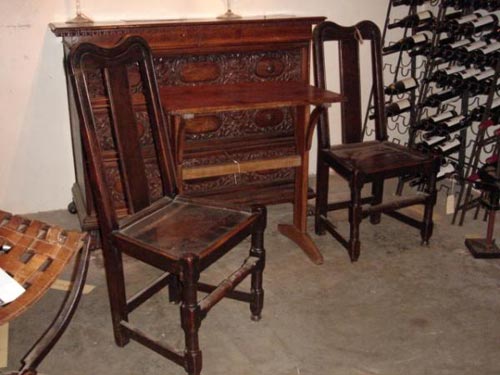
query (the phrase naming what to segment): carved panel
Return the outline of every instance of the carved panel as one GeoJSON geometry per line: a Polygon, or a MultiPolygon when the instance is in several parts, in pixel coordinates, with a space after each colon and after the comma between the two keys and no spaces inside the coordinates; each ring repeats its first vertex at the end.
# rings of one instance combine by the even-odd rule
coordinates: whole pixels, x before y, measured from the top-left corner
{"type": "MultiPolygon", "coordinates": [[[[111,187],[111,195],[115,209],[122,209],[127,207],[127,204],[121,171],[117,160],[115,160],[106,162],[105,167],[105,176],[107,185],[111,187]]],[[[155,157],[145,160],[145,172],[149,190],[149,194],[152,201],[155,201],[159,199],[163,196],[163,188],[157,159],[155,157]]]]}
{"type": "Polygon", "coordinates": [[[293,136],[295,125],[295,108],[283,108],[274,110],[259,110],[228,112],[222,112],[212,115],[217,117],[218,121],[221,125],[218,127],[213,127],[214,131],[194,132],[186,132],[186,141],[196,141],[214,139],[220,139],[237,138],[254,135],[264,134],[268,135],[293,136]]]}
{"type": "Polygon", "coordinates": [[[121,174],[117,163],[112,162],[105,165],[105,176],[107,185],[111,187],[111,196],[115,209],[126,208],[126,202],[122,180],[121,174]]]}
{"type": "Polygon", "coordinates": [[[274,183],[291,182],[294,180],[295,172],[294,168],[287,168],[263,172],[257,172],[229,175],[222,176],[218,177],[200,180],[195,180],[183,181],[182,187],[184,193],[191,194],[217,191],[234,188],[240,185],[244,185],[266,183],[274,183]]]}
{"type": "MultiPolygon", "coordinates": [[[[104,108],[105,109],[98,109],[94,110],[94,114],[96,122],[96,131],[100,147],[102,151],[111,151],[116,150],[116,144],[113,136],[113,132],[111,122],[111,115],[108,109],[104,108]]],[[[135,116],[141,145],[146,146],[153,145],[153,137],[149,117],[146,110],[138,107],[135,116]]]]}
{"type": "Polygon", "coordinates": [[[108,109],[102,109],[100,110],[94,110],[94,116],[95,120],[97,137],[99,142],[100,147],[102,151],[106,151],[115,150],[116,148],[115,142],[112,133],[110,114],[108,109]]]}
{"type": "Polygon", "coordinates": [[[241,52],[205,55],[159,56],[155,57],[155,65],[159,86],[174,86],[191,85],[195,83],[212,84],[231,84],[243,82],[278,81],[285,81],[300,80],[302,76],[301,50],[297,48],[288,50],[256,52],[241,52]],[[191,70],[193,66],[202,66],[206,71],[202,73],[195,73],[191,70]],[[186,72],[190,73],[186,78],[186,72]]]}
{"type": "Polygon", "coordinates": [[[156,158],[148,162],[147,160],[145,167],[146,177],[148,184],[149,192],[151,200],[155,201],[159,199],[163,196],[163,190],[161,177],[158,163],[156,158]]]}

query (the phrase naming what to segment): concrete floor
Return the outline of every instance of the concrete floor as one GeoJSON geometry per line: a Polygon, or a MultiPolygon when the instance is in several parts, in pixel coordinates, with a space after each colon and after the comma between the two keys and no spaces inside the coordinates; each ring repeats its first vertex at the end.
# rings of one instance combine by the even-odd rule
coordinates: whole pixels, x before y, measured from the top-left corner
{"type": "MultiPolygon", "coordinates": [[[[265,305],[262,322],[255,323],[250,320],[248,305],[228,300],[222,302],[212,310],[202,324],[200,337],[204,358],[204,375],[236,374],[241,375],[448,375],[500,375],[500,260],[475,260],[464,247],[464,236],[485,237],[485,223],[472,220],[470,213],[464,226],[450,226],[451,217],[444,214],[442,195],[435,213],[435,231],[429,247],[421,247],[418,232],[385,216],[379,226],[371,226],[367,220],[362,225],[362,247],[360,260],[352,265],[344,249],[329,236],[312,236],[325,256],[325,263],[320,266],[313,265],[295,245],[276,231],[277,222],[291,222],[291,205],[270,206],[266,243],[268,259],[265,275],[265,305]]],[[[49,375],[105,374],[110,375],[183,374],[184,370],[133,341],[123,349],[115,346],[111,329],[101,253],[93,252],[88,280],[95,288],[83,297],[74,319],[62,338],[40,367],[41,373],[49,375]]],[[[8,367],[0,370],[17,369],[19,360],[63,296],[61,291],[51,290],[46,297],[27,313],[10,324],[8,367]]],[[[178,307],[169,304],[165,295],[161,293],[132,315],[132,320],[161,339],[182,347],[178,307]]],[[[204,280],[215,282],[236,269],[248,248],[246,244],[209,271],[204,280]]],[[[131,292],[159,272],[126,259],[126,272],[131,283],[131,292]]],[[[72,227],[76,225],[75,217],[63,211],[38,215],[47,221],[72,227]]],[[[337,213],[339,227],[347,229],[345,212],[337,213]]],[[[312,217],[308,223],[312,233],[312,217]]]]}

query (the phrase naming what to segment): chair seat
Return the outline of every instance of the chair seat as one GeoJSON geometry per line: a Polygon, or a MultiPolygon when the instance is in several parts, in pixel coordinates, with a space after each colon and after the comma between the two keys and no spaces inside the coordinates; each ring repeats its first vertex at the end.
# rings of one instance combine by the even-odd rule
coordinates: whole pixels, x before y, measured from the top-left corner
{"type": "Polygon", "coordinates": [[[197,204],[181,200],[174,200],[155,212],[122,229],[118,232],[143,244],[154,247],[163,253],[166,257],[177,260],[181,259],[183,255],[190,253],[202,258],[208,255],[218,240],[229,237],[245,228],[250,222],[251,213],[224,208],[197,204]]]}
{"type": "Polygon", "coordinates": [[[367,176],[374,176],[383,174],[385,178],[393,176],[399,176],[402,170],[408,169],[412,171],[417,167],[432,161],[433,156],[414,151],[406,147],[387,141],[368,141],[368,142],[344,144],[331,147],[329,150],[324,150],[326,160],[334,163],[343,169],[348,173],[352,173],[355,169],[367,176]]]}

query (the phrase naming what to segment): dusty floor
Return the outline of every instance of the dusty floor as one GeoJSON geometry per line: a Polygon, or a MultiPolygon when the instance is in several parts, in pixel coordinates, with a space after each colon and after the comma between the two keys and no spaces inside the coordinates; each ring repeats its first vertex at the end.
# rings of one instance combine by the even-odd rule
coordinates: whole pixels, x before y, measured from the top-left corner
{"type": "MultiPolygon", "coordinates": [[[[362,247],[360,260],[352,265],[344,249],[330,236],[312,236],[325,256],[325,263],[320,266],[313,265],[295,245],[276,231],[277,222],[291,222],[291,205],[269,207],[269,225],[266,233],[267,265],[265,272],[265,305],[262,322],[255,323],[250,320],[247,305],[227,300],[215,307],[203,322],[200,333],[205,375],[373,375],[499,375],[500,369],[500,260],[475,260],[464,247],[464,236],[485,237],[485,224],[468,216],[465,226],[450,226],[451,217],[445,215],[442,195],[435,213],[435,231],[429,247],[421,247],[418,232],[385,216],[379,226],[371,226],[367,220],[362,226],[362,247]]],[[[87,284],[96,287],[85,295],[71,325],[40,368],[41,373],[49,375],[98,374],[116,375],[183,374],[184,370],[134,342],[123,348],[115,346],[111,329],[101,255],[94,251],[87,284]]],[[[0,370],[17,369],[19,360],[63,296],[63,291],[51,290],[47,297],[9,326],[8,367],[0,370]]],[[[132,320],[161,339],[182,346],[178,307],[169,304],[165,294],[160,294],[132,315],[132,320]]],[[[247,252],[246,244],[209,271],[204,280],[216,282],[236,268],[247,252]]],[[[126,271],[131,283],[131,292],[158,273],[127,258],[126,271]]],[[[47,221],[75,228],[77,220],[65,210],[37,215],[47,221]]],[[[346,213],[335,213],[341,228],[346,229],[346,213]]],[[[313,219],[309,218],[311,233],[313,219]]]]}

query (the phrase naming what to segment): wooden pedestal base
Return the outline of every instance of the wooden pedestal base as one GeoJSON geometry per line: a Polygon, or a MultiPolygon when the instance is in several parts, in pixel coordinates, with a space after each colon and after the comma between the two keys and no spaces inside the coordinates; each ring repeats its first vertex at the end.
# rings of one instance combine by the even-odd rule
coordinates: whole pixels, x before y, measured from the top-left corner
{"type": "Polygon", "coordinates": [[[290,224],[278,224],[278,231],[282,234],[290,239],[294,242],[300,247],[313,263],[319,265],[323,263],[323,257],[315,244],[307,232],[304,232],[295,226],[290,224]]]}
{"type": "Polygon", "coordinates": [[[500,258],[500,248],[495,244],[495,240],[489,241],[486,239],[466,239],[465,244],[471,253],[475,258],[485,258],[487,259],[500,258]]]}

